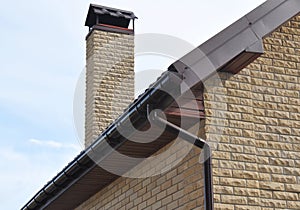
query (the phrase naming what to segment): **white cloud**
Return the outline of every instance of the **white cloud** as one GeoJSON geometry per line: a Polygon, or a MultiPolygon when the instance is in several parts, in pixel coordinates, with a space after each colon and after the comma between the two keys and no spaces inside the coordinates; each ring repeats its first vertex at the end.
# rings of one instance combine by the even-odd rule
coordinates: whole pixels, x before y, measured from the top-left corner
{"type": "Polygon", "coordinates": [[[32,144],[44,147],[54,148],[59,149],[73,149],[79,151],[80,151],[81,148],[77,145],[73,144],[64,144],[60,142],[56,141],[48,140],[40,140],[32,138],[33,139],[29,139],[29,142],[32,144]]]}
{"type": "Polygon", "coordinates": [[[26,158],[20,153],[15,152],[12,148],[1,148],[0,151],[0,157],[2,160],[11,161],[16,161],[23,160],[26,158]]]}
{"type": "Polygon", "coordinates": [[[58,148],[69,148],[64,152],[55,151],[58,145],[56,141],[41,141],[36,139],[32,139],[29,141],[37,146],[48,146],[48,148],[34,151],[34,150],[29,153],[22,151],[10,146],[5,146],[0,148],[0,166],[2,169],[0,175],[0,185],[5,191],[0,191],[0,209],[19,209],[39,190],[43,187],[43,185],[53,178],[74,156],[78,152],[63,144],[58,148]],[[14,202],[11,202],[11,195],[14,195],[14,202]]]}

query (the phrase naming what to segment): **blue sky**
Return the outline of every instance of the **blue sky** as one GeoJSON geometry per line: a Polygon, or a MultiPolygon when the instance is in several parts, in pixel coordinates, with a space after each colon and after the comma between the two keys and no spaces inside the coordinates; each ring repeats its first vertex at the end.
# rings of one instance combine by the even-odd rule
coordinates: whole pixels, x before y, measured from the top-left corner
{"type": "Polygon", "coordinates": [[[62,1],[54,0],[32,1],[15,0],[2,2],[0,9],[0,126],[1,137],[0,146],[0,165],[1,169],[0,178],[0,209],[17,209],[24,205],[37,191],[79,153],[82,148],[73,122],[73,105],[74,93],[77,81],[85,65],[85,37],[87,29],[84,25],[89,3],[95,3],[134,11],[139,18],[136,24],[136,33],[161,33],[178,37],[196,46],[200,44],[264,1],[265,0],[213,0],[209,1],[199,0],[189,0],[177,2],[169,0],[158,1],[117,0],[73,1],[68,0],[62,1]]]}

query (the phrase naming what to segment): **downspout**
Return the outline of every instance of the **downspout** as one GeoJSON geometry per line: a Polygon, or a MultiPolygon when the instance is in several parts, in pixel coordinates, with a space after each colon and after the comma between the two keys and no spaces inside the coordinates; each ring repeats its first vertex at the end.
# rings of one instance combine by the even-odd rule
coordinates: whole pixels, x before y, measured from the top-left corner
{"type": "Polygon", "coordinates": [[[205,193],[204,194],[205,198],[204,200],[205,210],[213,210],[213,197],[212,176],[211,149],[208,143],[205,141],[185,130],[177,126],[158,116],[157,112],[153,110],[153,114],[150,115],[149,109],[148,112],[148,117],[149,121],[153,122],[158,126],[162,127],[166,127],[166,128],[169,132],[178,133],[178,136],[182,138],[184,140],[189,142],[193,144],[199,148],[203,149],[204,153],[204,189],[205,193]]]}

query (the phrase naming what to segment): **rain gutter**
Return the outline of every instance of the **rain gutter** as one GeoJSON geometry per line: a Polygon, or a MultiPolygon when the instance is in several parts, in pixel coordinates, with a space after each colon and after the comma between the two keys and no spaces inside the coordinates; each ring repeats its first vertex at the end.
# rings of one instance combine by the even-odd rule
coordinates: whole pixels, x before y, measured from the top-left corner
{"type": "Polygon", "coordinates": [[[100,162],[108,156],[113,149],[117,150],[120,146],[128,140],[125,138],[119,139],[118,127],[126,128],[127,123],[138,124],[140,127],[147,122],[147,104],[153,104],[157,98],[158,93],[163,100],[163,103],[159,106],[166,107],[171,104],[174,100],[170,95],[161,92],[162,89],[168,91],[173,92],[173,94],[179,96],[180,93],[178,88],[181,80],[179,75],[173,72],[165,71],[158,81],[145,91],[145,93],[138,98],[125,112],[125,113],[106,129],[98,138],[94,143],[82,152],[57,175],[40,190],[21,210],[27,210],[44,209],[51,205],[51,203],[65,192],[72,187],[72,185],[81,179],[93,169],[100,162]],[[105,141],[109,142],[109,149],[107,143],[103,143],[105,141]]]}

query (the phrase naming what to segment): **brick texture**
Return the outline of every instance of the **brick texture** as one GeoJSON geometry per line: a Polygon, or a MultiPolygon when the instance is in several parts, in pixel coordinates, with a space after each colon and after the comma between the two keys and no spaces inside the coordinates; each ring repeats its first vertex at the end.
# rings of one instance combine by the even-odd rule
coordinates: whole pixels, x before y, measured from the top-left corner
{"type": "Polygon", "coordinates": [[[236,75],[225,73],[220,73],[206,82],[206,89],[205,98],[210,99],[205,101],[206,112],[207,116],[205,129],[207,140],[218,144],[213,153],[213,166],[215,209],[230,209],[234,210],[243,209],[299,209],[300,183],[299,147],[300,143],[299,131],[300,115],[300,32],[300,17],[296,17],[283,26],[264,40],[265,54],[236,75]]]}
{"type": "Polygon", "coordinates": [[[115,120],[134,99],[134,36],[130,35],[94,30],[88,37],[86,43],[86,56],[87,60],[86,71],[86,103],[85,126],[85,147],[89,146],[107,126],[115,120]]]}
{"type": "Polygon", "coordinates": [[[172,142],[153,155],[159,157],[155,160],[146,160],[125,175],[128,177],[141,177],[139,178],[131,178],[121,177],[111,184],[103,189],[80,206],[75,210],[96,209],[107,209],[124,210],[131,209],[135,210],[152,209],[162,209],[166,210],[173,209],[204,209],[203,178],[203,166],[199,161],[199,157],[201,150],[184,141],[179,140],[178,143],[172,142]],[[169,171],[167,166],[174,166],[169,171]],[[179,159],[182,161],[175,162],[179,159]]]}

